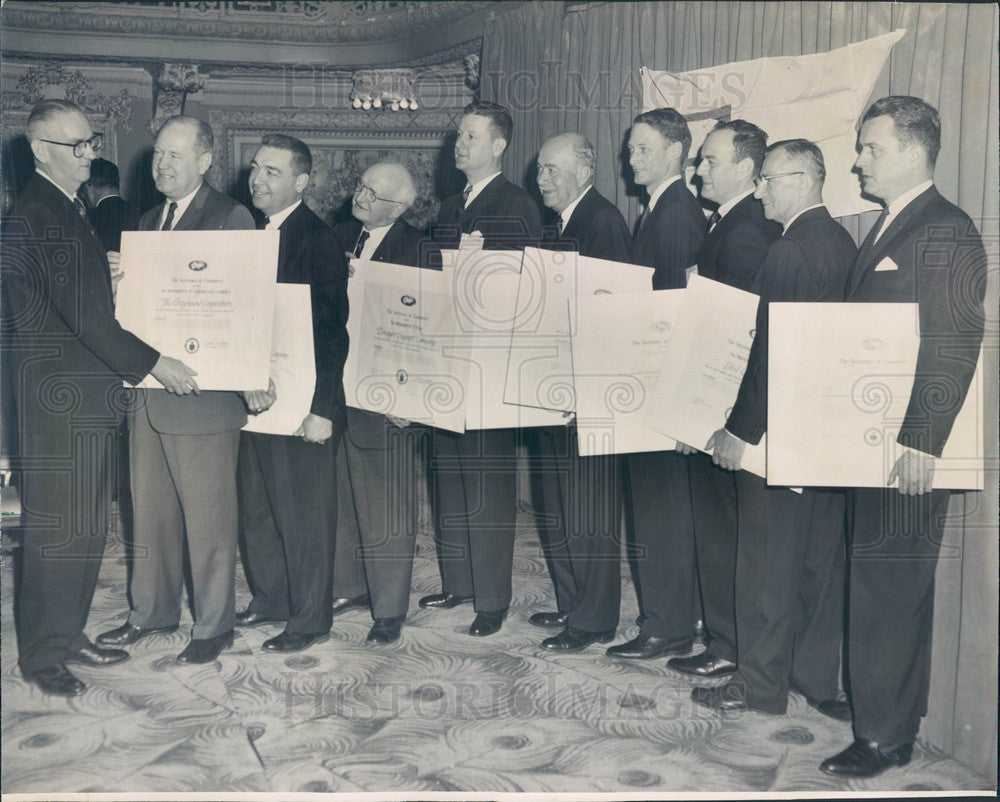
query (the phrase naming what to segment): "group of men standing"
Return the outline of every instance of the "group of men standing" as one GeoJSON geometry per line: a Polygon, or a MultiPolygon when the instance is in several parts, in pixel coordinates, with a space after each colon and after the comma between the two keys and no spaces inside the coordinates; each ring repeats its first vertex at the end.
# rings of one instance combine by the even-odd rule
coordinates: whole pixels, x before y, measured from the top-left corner
{"type": "Polygon", "coordinates": [[[437,223],[425,234],[401,219],[418,194],[405,166],[385,161],[367,168],[352,193],[352,221],[331,229],[302,202],[313,164],[308,146],[285,134],[266,135],[253,159],[248,184],[261,220],[205,183],[213,146],[211,128],[190,116],[170,118],[156,136],[152,174],[165,201],[142,215],[139,230],[273,229],[281,232],[277,281],[310,285],[317,379],[309,412],[295,432],[280,436],[240,432],[248,417],[275,402],[275,386],[244,393],[200,391],[193,371],[122,330],[114,320],[113,293],[121,274],[81,212],[76,195],[101,144],[78,108],[64,101],[44,101],[32,112],[27,132],[38,168],[8,221],[4,274],[19,421],[24,534],[18,615],[19,659],[23,675],[49,694],[74,695],[85,689],[66,664],[108,665],[128,659],[123,647],[179,626],[185,552],[190,565],[194,629],[180,662],[210,663],[233,641],[233,627],[284,621],[284,631],[262,644],[268,652],[300,652],[328,636],[335,613],[370,608],[372,645],[396,642],[407,615],[416,530],[418,463],[427,460],[442,592],[419,599],[421,608],[475,607],[469,635],[487,637],[501,629],[510,604],[520,447],[524,446],[542,542],[554,584],[556,610],[534,612],[529,622],[558,631],[540,643],[548,651],[574,651],[614,640],[619,619],[622,510],[635,548],[640,625],[637,637],[606,649],[614,660],[668,658],[667,667],[700,680],[726,679],[725,684],[693,688],[693,702],[715,709],[784,713],[793,689],[823,713],[854,722],[855,743],[821,765],[829,773],[865,777],[907,762],[927,700],[935,564],[948,492],[933,489],[933,471],[958,409],[928,408],[924,386],[946,376],[965,397],[982,338],[985,257],[975,225],[932,187],[941,129],[936,110],[917,98],[892,96],[873,103],[860,123],[857,165],[863,190],[886,208],[860,249],[823,206],[824,160],[818,146],[801,138],[770,143],[762,129],[741,119],[718,123],[700,148],[696,182],[704,207],[684,182],[692,135],[683,116],[668,107],[637,115],[627,140],[628,164],[647,201],[632,235],[619,210],[593,187],[596,151],[583,135],[567,131],[546,139],[537,158],[537,181],[550,226],[528,192],[503,177],[501,159],[514,134],[510,113],[497,103],[471,103],[459,122],[453,155],[466,189],[443,202],[437,223]],[[756,334],[737,401],[702,453],[680,442],[674,452],[580,458],[571,418],[565,425],[453,433],[347,406],[341,375],[347,354],[347,282],[369,259],[434,270],[445,250],[470,236],[491,250],[539,245],[651,268],[650,290],[683,288],[691,272],[760,295],[756,334]],[[892,470],[898,489],[841,491],[774,487],[739,468],[746,443],[759,443],[767,425],[768,343],[768,302],[844,301],[919,303],[922,335],[917,377],[899,441],[910,448],[892,470]],[[128,410],[135,519],[129,617],[93,644],[82,634],[104,545],[109,469],[123,379],[135,383],[149,373],[164,389],[137,391],[128,410]],[[253,598],[244,612],[234,610],[234,575],[239,541],[253,598]],[[846,605],[849,700],[840,691],[846,568],[851,576],[846,605]],[[72,258],[56,258],[42,233],[56,226],[72,258]],[[689,657],[700,621],[707,649],[689,657]]]}

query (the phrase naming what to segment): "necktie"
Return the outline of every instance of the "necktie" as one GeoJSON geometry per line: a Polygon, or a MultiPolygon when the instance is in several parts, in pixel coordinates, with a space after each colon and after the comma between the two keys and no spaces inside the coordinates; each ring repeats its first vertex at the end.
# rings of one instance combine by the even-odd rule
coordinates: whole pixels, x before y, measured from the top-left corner
{"type": "Polygon", "coordinates": [[[882,232],[882,229],[889,214],[888,206],[885,206],[876,221],[871,230],[872,234],[872,238],[869,245],[874,245],[877,241],[882,232]]]}
{"type": "Polygon", "coordinates": [[[471,185],[467,184],[463,191],[463,206],[467,206],[472,190],[471,185]]]}
{"type": "Polygon", "coordinates": [[[258,227],[261,230],[265,230],[270,223],[269,217],[265,216],[261,222],[258,227]]]}
{"type": "Polygon", "coordinates": [[[360,258],[365,244],[371,235],[367,229],[362,228],[362,230],[360,234],[354,250],[354,254],[355,258],[360,258]]]}
{"type": "Polygon", "coordinates": [[[563,234],[565,227],[565,222],[561,216],[558,220],[558,235],[561,237],[563,234]]]}
{"type": "Polygon", "coordinates": [[[171,202],[168,207],[168,212],[165,220],[160,230],[167,231],[172,230],[172,227],[177,206],[177,202],[171,202]]]}
{"type": "Polygon", "coordinates": [[[707,231],[711,231],[718,223],[721,219],[721,216],[717,210],[709,216],[707,231]]]}
{"type": "Polygon", "coordinates": [[[77,211],[83,218],[87,218],[87,211],[85,206],[82,200],[77,195],[73,200],[74,205],[77,211]]]}
{"type": "Polygon", "coordinates": [[[636,232],[637,234],[641,232],[649,215],[649,209],[644,207],[638,219],[637,224],[636,232]]]}

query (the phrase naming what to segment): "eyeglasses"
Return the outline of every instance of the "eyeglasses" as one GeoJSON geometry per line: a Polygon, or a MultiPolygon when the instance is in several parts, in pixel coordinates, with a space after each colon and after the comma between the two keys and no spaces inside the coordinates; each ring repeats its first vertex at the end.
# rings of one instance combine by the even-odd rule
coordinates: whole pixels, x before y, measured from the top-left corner
{"type": "Polygon", "coordinates": [[[766,175],[761,174],[758,178],[754,179],[754,183],[757,188],[764,186],[772,179],[788,176],[804,174],[804,171],[796,171],[792,172],[788,172],[776,174],[766,175]]]}
{"type": "Polygon", "coordinates": [[[90,139],[80,140],[76,142],[63,142],[45,139],[39,141],[73,148],[73,156],[79,158],[84,155],[88,146],[90,147],[94,154],[98,154],[102,150],[103,144],[103,133],[95,133],[90,139]]]}
{"type": "Polygon", "coordinates": [[[391,203],[403,203],[402,201],[385,198],[380,196],[369,186],[359,179],[356,183],[353,190],[353,195],[362,200],[368,201],[379,200],[391,203]]]}

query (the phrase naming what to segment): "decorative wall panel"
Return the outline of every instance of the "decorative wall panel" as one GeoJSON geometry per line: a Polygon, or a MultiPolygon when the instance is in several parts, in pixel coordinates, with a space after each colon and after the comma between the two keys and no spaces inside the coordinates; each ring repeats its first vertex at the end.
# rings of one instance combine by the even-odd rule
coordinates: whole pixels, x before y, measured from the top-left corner
{"type": "Polygon", "coordinates": [[[453,165],[449,138],[456,122],[454,113],[415,115],[391,112],[378,115],[364,113],[270,112],[255,110],[211,111],[209,121],[216,135],[216,149],[210,181],[248,203],[247,183],[250,162],[264,134],[274,132],[286,133],[302,139],[312,150],[314,161],[313,175],[305,194],[306,201],[319,216],[332,223],[348,216],[352,187],[367,167],[379,160],[395,160],[407,165],[416,180],[419,198],[405,218],[420,229],[435,219],[442,197],[461,188],[462,178],[453,165]]]}

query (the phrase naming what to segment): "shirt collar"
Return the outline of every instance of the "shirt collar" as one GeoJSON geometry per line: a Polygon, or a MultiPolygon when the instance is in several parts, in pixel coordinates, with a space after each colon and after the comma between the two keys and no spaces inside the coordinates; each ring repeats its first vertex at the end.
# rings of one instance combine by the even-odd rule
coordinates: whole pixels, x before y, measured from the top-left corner
{"type": "Polygon", "coordinates": [[[497,171],[491,175],[471,185],[471,191],[465,203],[466,208],[475,199],[488,184],[501,174],[502,171],[497,171]]]}
{"type": "Polygon", "coordinates": [[[657,201],[670,186],[682,178],[680,174],[676,174],[676,175],[660,184],[650,195],[649,202],[646,209],[651,212],[654,208],[657,201]]]}
{"type": "Polygon", "coordinates": [[[54,186],[75,204],[77,198],[77,194],[71,194],[58,184],[46,173],[39,168],[36,167],[35,172],[41,176],[54,186]]]}
{"type": "Polygon", "coordinates": [[[302,202],[301,198],[296,202],[273,215],[268,216],[268,223],[265,227],[266,230],[275,230],[279,229],[281,225],[302,202]]]}
{"type": "Polygon", "coordinates": [[[576,208],[582,199],[591,189],[592,185],[588,184],[581,194],[560,213],[560,217],[564,225],[568,224],[571,217],[576,208]]]}
{"type": "Polygon", "coordinates": [[[732,198],[719,206],[718,211],[720,219],[724,217],[732,208],[755,191],[753,186],[740,194],[732,198]]]}
{"type": "Polygon", "coordinates": [[[807,207],[801,210],[786,223],[783,228],[783,234],[786,233],[793,223],[804,213],[813,209],[825,208],[823,203],[819,203],[807,207]]]}

